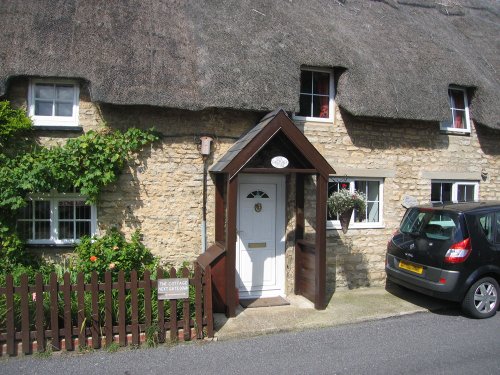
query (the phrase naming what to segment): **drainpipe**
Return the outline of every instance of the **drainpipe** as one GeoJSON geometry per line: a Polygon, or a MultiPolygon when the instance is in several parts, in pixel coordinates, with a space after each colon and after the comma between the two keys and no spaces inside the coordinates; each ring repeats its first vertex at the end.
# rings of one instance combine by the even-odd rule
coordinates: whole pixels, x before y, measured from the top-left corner
{"type": "Polygon", "coordinates": [[[206,235],[206,222],[207,200],[207,187],[208,165],[208,160],[211,150],[211,143],[214,138],[207,136],[200,137],[201,145],[200,152],[202,156],[203,162],[203,192],[202,215],[201,236],[201,240],[202,254],[206,251],[207,246],[206,235]]]}

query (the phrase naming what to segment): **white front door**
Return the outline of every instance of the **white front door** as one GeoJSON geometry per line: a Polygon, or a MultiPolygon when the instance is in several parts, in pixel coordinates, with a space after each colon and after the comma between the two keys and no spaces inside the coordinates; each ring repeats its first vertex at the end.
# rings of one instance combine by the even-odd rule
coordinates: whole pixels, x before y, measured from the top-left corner
{"type": "Polygon", "coordinates": [[[248,175],[240,174],[239,179],[239,187],[237,223],[236,280],[240,298],[284,295],[285,273],[284,255],[285,251],[285,177],[278,175],[248,175]]]}

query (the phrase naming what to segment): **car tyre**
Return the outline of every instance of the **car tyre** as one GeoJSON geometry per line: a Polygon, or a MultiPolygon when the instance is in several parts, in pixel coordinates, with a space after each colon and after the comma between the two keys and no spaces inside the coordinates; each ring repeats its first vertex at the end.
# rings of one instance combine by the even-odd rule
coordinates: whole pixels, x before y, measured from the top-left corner
{"type": "Polygon", "coordinates": [[[462,302],[462,310],[468,315],[476,319],[488,318],[495,315],[498,309],[500,301],[499,298],[499,291],[500,291],[498,283],[494,278],[486,277],[475,282],[468,290],[462,302]]]}

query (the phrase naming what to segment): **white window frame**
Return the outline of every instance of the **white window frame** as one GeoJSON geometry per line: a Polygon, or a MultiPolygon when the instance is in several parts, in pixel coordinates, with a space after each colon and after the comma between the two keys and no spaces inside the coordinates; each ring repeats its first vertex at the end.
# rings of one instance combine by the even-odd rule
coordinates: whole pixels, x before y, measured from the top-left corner
{"type": "MultiPolygon", "coordinates": [[[[384,214],[383,210],[384,204],[384,178],[360,177],[344,177],[330,176],[330,181],[337,180],[336,182],[349,184],[349,190],[354,193],[355,187],[355,181],[375,181],[379,183],[379,222],[354,222],[354,212],[351,217],[349,229],[363,229],[384,228],[384,214]]],[[[327,220],[327,229],[341,229],[341,225],[339,220],[327,220]]]]}
{"type": "MultiPolygon", "coordinates": [[[[461,185],[474,186],[474,201],[479,201],[479,181],[472,181],[450,180],[446,180],[432,179],[431,182],[431,190],[433,183],[448,183],[452,184],[452,191],[451,202],[458,203],[458,198],[457,200],[458,192],[458,186],[461,185]]],[[[441,201],[432,201],[432,194],[430,198],[431,203],[444,203],[441,201]]]]}
{"type": "MultiPolygon", "coordinates": [[[[40,194],[34,194],[28,197],[30,204],[35,201],[50,201],[50,239],[27,239],[27,244],[56,245],[69,245],[79,243],[79,239],[59,239],[59,201],[76,201],[85,202],[87,198],[77,193],[59,193],[54,191],[50,193],[40,194]]],[[[90,205],[91,209],[90,230],[90,236],[96,235],[97,225],[97,210],[95,205],[90,205]]],[[[33,217],[29,219],[18,219],[18,221],[26,221],[34,223],[37,221],[33,217]]],[[[72,221],[78,221],[75,217],[72,221]]],[[[89,220],[80,220],[84,222],[89,220]]]]}
{"type": "MultiPolygon", "coordinates": [[[[329,117],[325,118],[308,116],[299,116],[295,114],[293,116],[294,120],[302,121],[321,122],[325,122],[332,123],[334,119],[334,107],[335,109],[334,102],[334,75],[332,69],[312,68],[302,68],[301,71],[301,78],[302,76],[302,72],[306,71],[311,72],[329,73],[329,117]]],[[[301,93],[299,89],[299,98],[302,93],[301,93]]]]}
{"type": "Polygon", "coordinates": [[[457,86],[450,86],[448,92],[448,97],[450,109],[450,115],[451,119],[445,120],[440,123],[440,128],[442,132],[451,133],[468,134],[471,132],[471,128],[469,114],[469,104],[468,100],[467,91],[465,88],[457,86]],[[462,92],[463,96],[464,103],[465,117],[465,122],[466,128],[462,129],[453,127],[454,119],[453,115],[455,110],[456,110],[452,95],[450,95],[450,90],[462,92]]]}
{"type": "Polygon", "coordinates": [[[28,97],[28,113],[32,120],[34,126],[72,126],[77,127],[79,124],[79,85],[77,81],[69,80],[31,79],[29,84],[28,97]],[[58,116],[54,115],[50,116],[39,116],[35,115],[35,86],[38,84],[68,85],[72,85],[74,89],[73,101],[72,116],[58,116]]]}

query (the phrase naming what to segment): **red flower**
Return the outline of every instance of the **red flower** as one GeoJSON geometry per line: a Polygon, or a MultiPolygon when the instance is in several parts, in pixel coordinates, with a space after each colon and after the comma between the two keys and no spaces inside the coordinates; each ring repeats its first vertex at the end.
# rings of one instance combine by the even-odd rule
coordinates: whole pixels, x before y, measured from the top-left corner
{"type": "Polygon", "coordinates": [[[349,186],[347,184],[343,183],[342,185],[341,183],[341,188],[344,189],[345,189],[349,186]]]}
{"type": "Polygon", "coordinates": [[[98,258],[94,255],[93,254],[90,258],[90,260],[91,262],[95,262],[98,258]]]}

